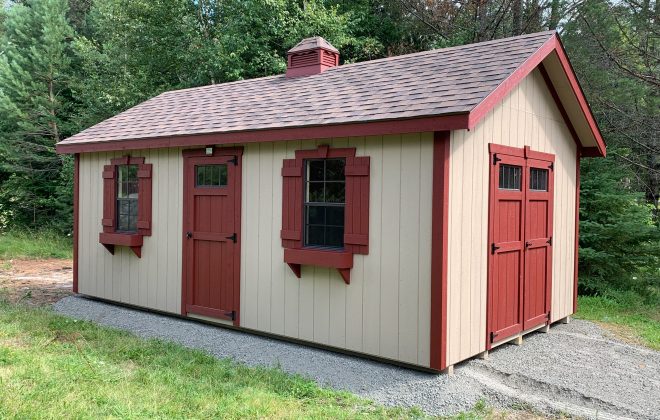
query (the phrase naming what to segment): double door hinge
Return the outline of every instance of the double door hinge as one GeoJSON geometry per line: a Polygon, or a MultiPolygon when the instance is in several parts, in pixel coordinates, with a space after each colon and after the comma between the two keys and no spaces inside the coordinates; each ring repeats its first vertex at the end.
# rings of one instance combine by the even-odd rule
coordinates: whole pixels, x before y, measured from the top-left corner
{"type": "Polygon", "coordinates": [[[502,160],[502,159],[497,156],[497,154],[493,154],[493,165],[496,165],[497,163],[498,162],[502,160]]]}
{"type": "Polygon", "coordinates": [[[231,163],[235,165],[236,167],[238,164],[238,160],[237,156],[233,156],[232,159],[229,160],[228,163],[231,163]]]}
{"type": "Polygon", "coordinates": [[[495,339],[498,335],[499,334],[495,332],[491,332],[490,335],[490,339],[491,343],[495,341],[495,339]]]}
{"type": "Polygon", "coordinates": [[[495,243],[492,243],[491,246],[491,254],[493,254],[494,255],[499,248],[500,250],[500,247],[495,245],[495,243]]]}
{"type": "Polygon", "coordinates": [[[227,236],[226,239],[228,239],[232,241],[234,243],[238,242],[237,241],[237,235],[238,234],[234,233],[231,236],[227,236]]]}

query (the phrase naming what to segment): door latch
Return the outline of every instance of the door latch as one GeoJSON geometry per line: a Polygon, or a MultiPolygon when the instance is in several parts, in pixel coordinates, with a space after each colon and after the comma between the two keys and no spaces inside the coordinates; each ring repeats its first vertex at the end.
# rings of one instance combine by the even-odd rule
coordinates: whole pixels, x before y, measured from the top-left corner
{"type": "Polygon", "coordinates": [[[228,239],[232,241],[234,243],[238,242],[237,241],[237,235],[238,234],[234,233],[231,236],[227,236],[226,239],[228,239]]]}
{"type": "Polygon", "coordinates": [[[495,243],[492,243],[491,246],[491,254],[495,254],[495,253],[499,248],[500,250],[500,247],[495,245],[495,243]]]}
{"type": "Polygon", "coordinates": [[[188,239],[192,238],[193,235],[192,232],[188,231],[186,234],[186,236],[188,239]]]}

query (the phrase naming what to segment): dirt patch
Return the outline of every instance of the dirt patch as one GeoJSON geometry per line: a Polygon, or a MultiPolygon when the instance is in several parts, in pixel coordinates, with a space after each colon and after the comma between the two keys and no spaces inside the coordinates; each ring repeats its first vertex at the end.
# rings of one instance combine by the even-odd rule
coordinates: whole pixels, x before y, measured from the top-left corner
{"type": "Polygon", "coordinates": [[[28,260],[0,260],[0,295],[13,303],[20,302],[32,306],[39,306],[50,305],[67,296],[72,294],[73,271],[72,266],[72,260],[62,259],[28,260]]]}

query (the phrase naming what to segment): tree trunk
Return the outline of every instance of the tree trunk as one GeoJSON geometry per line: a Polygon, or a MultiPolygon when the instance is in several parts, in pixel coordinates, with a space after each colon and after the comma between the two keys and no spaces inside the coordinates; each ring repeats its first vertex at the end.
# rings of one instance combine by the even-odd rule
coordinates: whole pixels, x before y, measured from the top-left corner
{"type": "Polygon", "coordinates": [[[548,29],[553,30],[557,29],[558,23],[559,25],[560,15],[560,1],[558,0],[552,0],[551,3],[551,10],[550,17],[548,23],[548,29]]]}
{"type": "Polygon", "coordinates": [[[512,0],[512,36],[520,35],[522,31],[522,18],[521,14],[522,8],[522,0],[512,0]]]}

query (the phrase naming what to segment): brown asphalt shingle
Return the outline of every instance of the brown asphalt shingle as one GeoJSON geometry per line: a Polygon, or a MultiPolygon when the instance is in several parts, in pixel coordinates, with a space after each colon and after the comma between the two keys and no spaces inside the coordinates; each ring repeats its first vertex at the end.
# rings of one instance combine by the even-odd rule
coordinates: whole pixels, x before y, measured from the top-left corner
{"type": "Polygon", "coordinates": [[[321,74],[288,79],[281,75],[166,92],[64,140],[60,144],[76,144],[197,134],[363,122],[443,115],[469,112],[547,41],[555,32],[549,31],[539,33],[340,66],[327,70],[321,74]]]}

